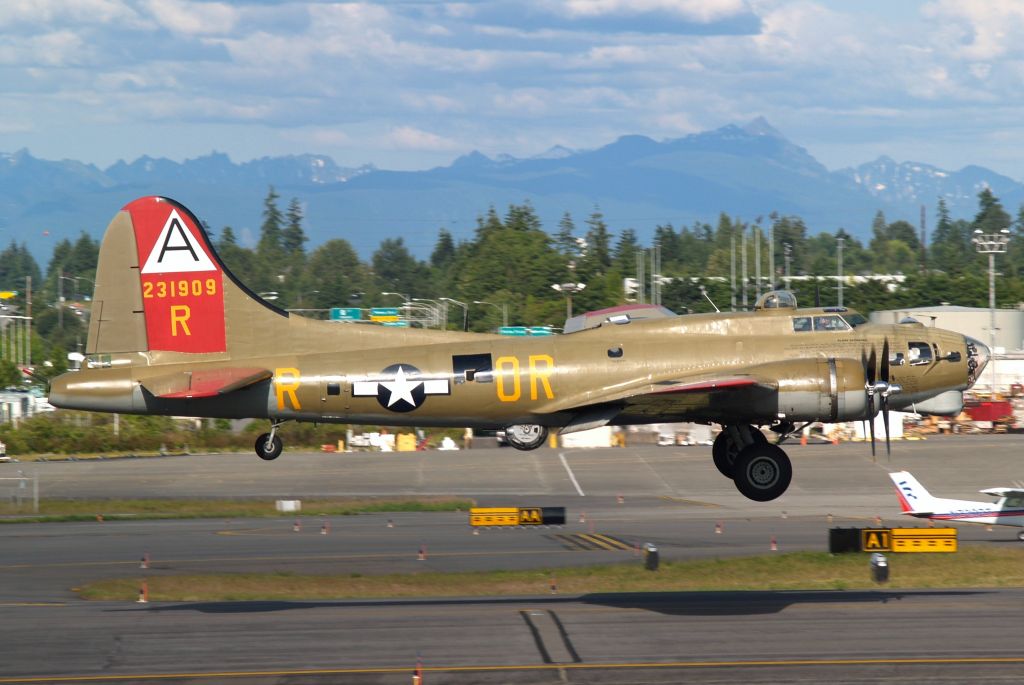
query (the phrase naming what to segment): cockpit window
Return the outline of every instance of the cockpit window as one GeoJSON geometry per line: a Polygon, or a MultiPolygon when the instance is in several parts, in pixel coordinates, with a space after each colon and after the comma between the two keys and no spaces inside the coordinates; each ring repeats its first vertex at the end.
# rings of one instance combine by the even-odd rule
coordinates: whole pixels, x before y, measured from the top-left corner
{"type": "Polygon", "coordinates": [[[1009,495],[1005,503],[1005,507],[1020,508],[1024,508],[1024,496],[1020,495],[1009,495]]]}
{"type": "Polygon", "coordinates": [[[844,317],[845,321],[853,328],[855,328],[868,322],[868,320],[862,315],[858,313],[854,312],[849,312],[844,317]]]}
{"type": "Polygon", "coordinates": [[[844,331],[849,330],[849,326],[839,315],[814,316],[814,331],[844,331]]]}
{"type": "Polygon", "coordinates": [[[931,363],[933,358],[931,346],[927,343],[923,342],[910,342],[908,345],[908,360],[911,365],[922,365],[931,363]]]}
{"type": "Polygon", "coordinates": [[[805,317],[793,317],[793,328],[795,332],[812,331],[812,322],[811,317],[805,317]]]}

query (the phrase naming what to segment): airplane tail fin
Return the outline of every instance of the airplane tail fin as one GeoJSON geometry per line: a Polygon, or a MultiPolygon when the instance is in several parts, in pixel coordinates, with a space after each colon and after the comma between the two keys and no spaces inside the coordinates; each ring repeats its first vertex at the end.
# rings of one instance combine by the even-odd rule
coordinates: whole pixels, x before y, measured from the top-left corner
{"type": "Polygon", "coordinates": [[[237,280],[218,258],[199,220],[184,206],[165,197],[150,196],[137,199],[123,207],[111,222],[101,244],[86,352],[92,356],[146,352],[169,362],[183,355],[221,355],[228,352],[231,340],[250,337],[273,319],[287,318],[287,313],[262,300],[237,280]]]}
{"type": "Polygon", "coordinates": [[[911,515],[932,513],[935,509],[933,503],[935,499],[928,491],[912,474],[906,471],[890,473],[889,475],[895,486],[902,512],[911,515]]]}

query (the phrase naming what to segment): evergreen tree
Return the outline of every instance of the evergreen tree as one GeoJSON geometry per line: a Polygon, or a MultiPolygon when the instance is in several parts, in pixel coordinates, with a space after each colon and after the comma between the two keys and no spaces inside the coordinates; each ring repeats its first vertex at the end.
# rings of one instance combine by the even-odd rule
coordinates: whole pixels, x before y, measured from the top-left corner
{"type": "Polygon", "coordinates": [[[268,264],[278,263],[283,255],[282,234],[284,218],[277,205],[278,195],[271,185],[264,201],[263,222],[261,226],[261,233],[257,248],[257,255],[268,264]]]}
{"type": "Polygon", "coordinates": [[[431,266],[436,270],[443,270],[447,269],[455,258],[456,250],[454,241],[450,232],[444,228],[439,229],[438,240],[431,255],[430,262],[431,266]]]}
{"type": "Polygon", "coordinates": [[[569,212],[565,212],[560,221],[555,243],[559,251],[566,257],[567,261],[575,262],[578,258],[580,254],[579,244],[574,234],[575,230],[575,225],[569,212]]]}
{"type": "Polygon", "coordinates": [[[308,239],[302,227],[303,214],[300,202],[296,197],[291,199],[286,216],[287,223],[281,234],[281,245],[285,253],[290,256],[304,256],[304,245],[308,239]]]}
{"type": "Polygon", "coordinates": [[[585,282],[606,272],[611,265],[610,235],[602,214],[597,207],[586,221],[588,228],[585,239],[585,246],[577,270],[581,280],[585,282]]]}
{"type": "Polygon", "coordinates": [[[631,277],[635,276],[636,268],[636,255],[637,251],[640,247],[635,230],[631,228],[627,228],[620,233],[615,249],[613,257],[613,268],[625,277],[631,277]]]}

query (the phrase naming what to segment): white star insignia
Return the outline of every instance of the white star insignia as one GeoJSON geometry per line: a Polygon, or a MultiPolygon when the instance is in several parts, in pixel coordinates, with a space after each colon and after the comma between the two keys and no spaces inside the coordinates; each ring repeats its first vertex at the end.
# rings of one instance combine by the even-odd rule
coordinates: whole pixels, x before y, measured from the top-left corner
{"type": "Polygon", "coordinates": [[[411,405],[417,405],[412,396],[412,393],[423,381],[414,381],[410,382],[405,375],[404,368],[400,365],[393,381],[384,381],[380,384],[390,391],[390,396],[387,406],[390,407],[400,400],[404,401],[411,405]]]}

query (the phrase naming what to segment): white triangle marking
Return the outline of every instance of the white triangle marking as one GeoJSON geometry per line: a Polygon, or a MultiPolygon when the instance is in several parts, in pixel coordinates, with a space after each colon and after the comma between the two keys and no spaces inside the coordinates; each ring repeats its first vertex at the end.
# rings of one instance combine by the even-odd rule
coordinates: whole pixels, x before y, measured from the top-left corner
{"type": "Polygon", "coordinates": [[[168,273],[213,271],[217,269],[189,227],[173,208],[140,273],[168,273]]]}

